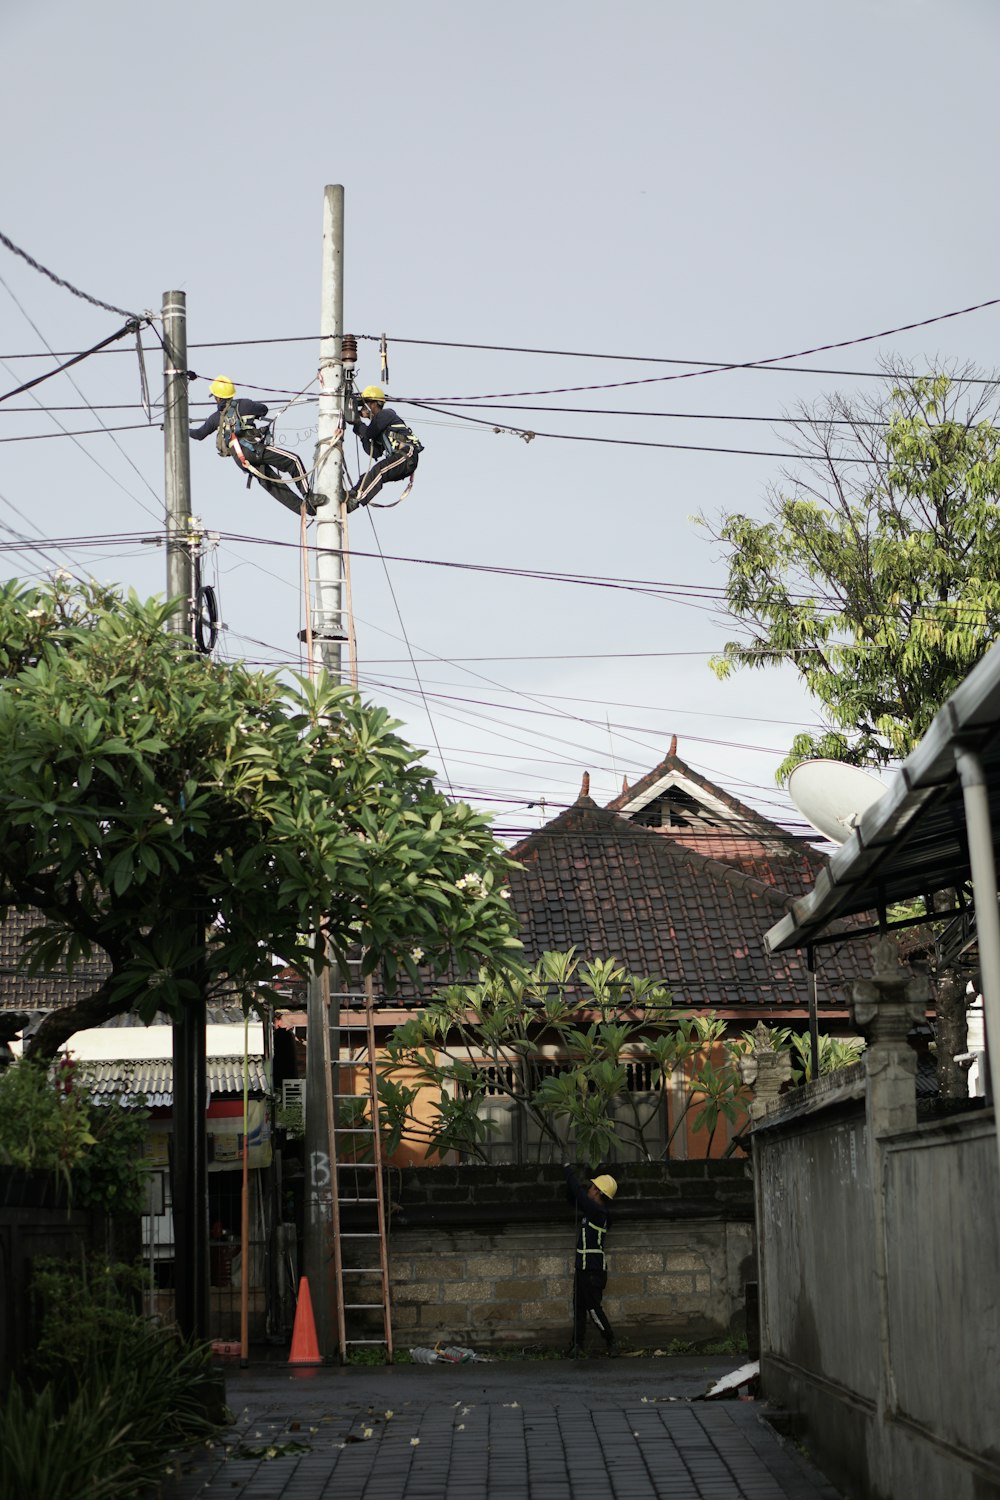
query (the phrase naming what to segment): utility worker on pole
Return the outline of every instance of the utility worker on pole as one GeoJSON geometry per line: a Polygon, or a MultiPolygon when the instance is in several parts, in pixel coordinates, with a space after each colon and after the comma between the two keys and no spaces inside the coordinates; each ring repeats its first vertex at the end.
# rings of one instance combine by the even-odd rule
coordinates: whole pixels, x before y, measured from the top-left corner
{"type": "Polygon", "coordinates": [[[297,515],[304,501],[310,514],[315,514],[317,501],[311,491],[304,465],[297,454],[269,443],[267,431],[259,429],[254,423],[267,416],[268,408],[264,403],[236,397],[234,383],[226,377],[218,376],[209,386],[218,408],[199,426],[190,428],[190,439],[200,441],[215,432],[217,453],[223,457],[231,457],[249,477],[254,477],[267,493],[297,515]],[[288,475],[287,480],[281,478],[282,473],[288,475]]]}
{"type": "Polygon", "coordinates": [[[362,445],[373,461],[366,473],[346,496],[346,508],[349,513],[361,506],[367,506],[386,482],[410,478],[415,472],[422,446],[403,419],[390,407],[385,405],[386,395],[381,387],[369,385],[360,394],[361,413],[355,412],[352,426],[362,445]],[[368,420],[363,422],[362,413],[368,420]]]}

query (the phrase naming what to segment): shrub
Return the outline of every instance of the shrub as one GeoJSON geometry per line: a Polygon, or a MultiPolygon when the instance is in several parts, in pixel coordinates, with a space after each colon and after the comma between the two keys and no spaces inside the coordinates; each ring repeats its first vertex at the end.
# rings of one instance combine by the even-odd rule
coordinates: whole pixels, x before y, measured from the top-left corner
{"type": "Polygon", "coordinates": [[[42,1308],[42,1334],[31,1363],[29,1390],[13,1387],[0,1423],[0,1495],[44,1496],[48,1500],[76,1497],[133,1497],[162,1474],[166,1456],[217,1429],[223,1414],[211,1411],[215,1386],[208,1345],[185,1343],[179,1336],[136,1315],[132,1308],[142,1272],[93,1260],[80,1264],[46,1259],[35,1264],[33,1284],[42,1308]],[[12,1423],[21,1435],[11,1441],[12,1423]],[[44,1458],[32,1449],[45,1448],[44,1458]]]}
{"type": "Polygon", "coordinates": [[[85,1386],[62,1410],[51,1387],[32,1394],[13,1383],[0,1410],[0,1496],[42,1497],[46,1500],[77,1500],[85,1494],[89,1500],[108,1500],[133,1494],[134,1467],[130,1453],[124,1448],[133,1420],[122,1420],[117,1394],[107,1387],[97,1392],[85,1386]]]}
{"type": "Polygon", "coordinates": [[[60,1061],[53,1077],[46,1066],[24,1059],[9,1065],[0,1075],[0,1163],[24,1169],[57,1173],[68,1186],[74,1170],[94,1143],[86,1097],[72,1085],[72,1066],[60,1061]]]}

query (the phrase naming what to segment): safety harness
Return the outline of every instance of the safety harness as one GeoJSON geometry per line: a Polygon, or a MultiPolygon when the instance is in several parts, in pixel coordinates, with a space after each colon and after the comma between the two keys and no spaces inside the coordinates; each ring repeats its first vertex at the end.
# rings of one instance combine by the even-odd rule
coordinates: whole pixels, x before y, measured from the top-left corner
{"type": "Polygon", "coordinates": [[[237,399],[231,398],[220,411],[220,419],[216,434],[216,446],[218,454],[223,457],[233,456],[244,468],[249,466],[241,443],[246,442],[255,449],[254,456],[259,462],[259,455],[265,445],[266,435],[257,428],[253,418],[239,412],[237,399]]]}

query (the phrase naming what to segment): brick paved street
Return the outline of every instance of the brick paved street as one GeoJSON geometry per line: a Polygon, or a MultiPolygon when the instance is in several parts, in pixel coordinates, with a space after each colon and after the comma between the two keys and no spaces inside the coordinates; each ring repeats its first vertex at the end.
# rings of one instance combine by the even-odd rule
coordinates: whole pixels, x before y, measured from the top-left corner
{"type": "Polygon", "coordinates": [[[731,1359],[685,1359],[497,1362],[460,1367],[418,1366],[333,1368],[292,1375],[283,1364],[230,1371],[227,1398],[237,1420],[221,1442],[182,1460],[180,1477],[164,1485],[163,1500],[389,1500],[711,1500],[839,1500],[834,1489],[762,1420],[757,1402],[690,1402],[733,1365],[731,1359]]]}

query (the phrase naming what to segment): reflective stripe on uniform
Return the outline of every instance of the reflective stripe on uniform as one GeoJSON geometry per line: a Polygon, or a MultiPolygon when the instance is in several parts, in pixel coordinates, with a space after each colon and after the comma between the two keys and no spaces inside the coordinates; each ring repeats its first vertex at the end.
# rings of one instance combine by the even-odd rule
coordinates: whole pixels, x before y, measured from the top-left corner
{"type": "Polygon", "coordinates": [[[576,1254],[579,1258],[580,1269],[586,1270],[594,1267],[588,1265],[588,1258],[595,1259],[599,1262],[599,1268],[603,1269],[606,1263],[606,1257],[603,1245],[605,1227],[599,1225],[588,1219],[585,1223],[594,1231],[598,1240],[597,1246],[588,1246],[586,1242],[586,1225],[582,1232],[582,1243],[577,1246],[576,1254]]]}

